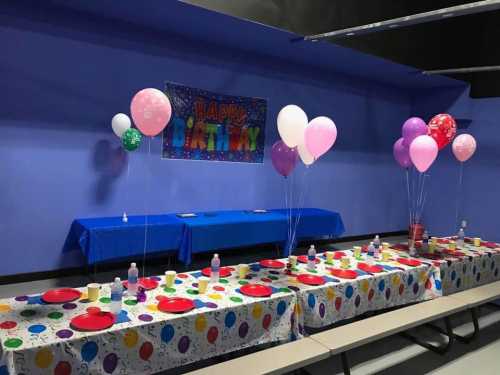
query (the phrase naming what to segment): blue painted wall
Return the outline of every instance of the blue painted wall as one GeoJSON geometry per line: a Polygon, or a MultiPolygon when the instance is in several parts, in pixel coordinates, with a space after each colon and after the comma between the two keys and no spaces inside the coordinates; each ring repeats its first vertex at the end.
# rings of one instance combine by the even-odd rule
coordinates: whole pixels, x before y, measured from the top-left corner
{"type": "MultiPolygon", "coordinates": [[[[84,264],[78,252],[62,253],[62,247],[72,219],[79,217],[120,215],[125,210],[130,214],[155,213],[198,210],[266,208],[283,206],[283,180],[274,171],[269,160],[269,148],[278,137],[274,121],[281,106],[292,103],[302,106],[311,118],[320,115],[331,116],[337,124],[339,135],[335,149],[310,169],[307,180],[309,186],[304,205],[336,210],[343,215],[348,235],[404,229],[406,224],[403,179],[392,159],[392,134],[398,133],[401,122],[411,115],[413,102],[410,94],[402,90],[336,74],[319,74],[313,69],[238,51],[229,51],[217,46],[144,30],[131,25],[111,24],[104,20],[73,17],[70,21],[65,13],[25,9],[18,13],[14,7],[9,15],[0,15],[0,74],[2,85],[0,93],[0,197],[2,258],[0,275],[49,270],[84,264]],[[126,160],[110,127],[110,119],[116,112],[128,112],[129,101],[135,92],[145,87],[162,88],[165,79],[227,94],[268,98],[265,164],[251,164],[160,160],[160,138],[151,143],[152,154],[148,157],[146,143],[128,158],[129,178],[126,160]],[[151,175],[149,196],[145,196],[147,175],[151,175]]],[[[304,187],[300,181],[305,170],[300,167],[295,178],[297,189],[304,187]]]]}
{"type": "Polygon", "coordinates": [[[500,141],[499,123],[500,113],[500,98],[474,99],[469,98],[467,91],[455,90],[442,90],[438,92],[423,92],[415,96],[414,111],[428,119],[434,114],[441,112],[447,112],[458,118],[473,120],[467,129],[459,130],[457,134],[466,133],[472,134],[476,139],[478,145],[475,155],[464,164],[462,192],[458,193],[460,167],[459,163],[452,154],[451,145],[441,151],[435,163],[429,170],[430,177],[428,187],[428,195],[425,212],[425,223],[431,232],[440,235],[456,233],[457,229],[456,219],[457,201],[459,201],[459,222],[463,219],[468,220],[467,235],[477,236],[490,240],[500,241],[499,221],[500,203],[498,196],[500,189],[500,152],[498,148],[500,141]]]}

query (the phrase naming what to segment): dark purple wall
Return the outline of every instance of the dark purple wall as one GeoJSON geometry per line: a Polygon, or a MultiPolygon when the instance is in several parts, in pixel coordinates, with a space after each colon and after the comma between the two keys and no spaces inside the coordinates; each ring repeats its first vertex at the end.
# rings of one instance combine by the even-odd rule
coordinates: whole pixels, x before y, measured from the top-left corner
{"type": "MultiPolygon", "coordinates": [[[[403,187],[403,176],[393,162],[391,150],[393,139],[404,119],[410,116],[412,102],[408,92],[344,76],[317,74],[306,66],[296,66],[207,44],[164,35],[160,37],[149,31],[98,20],[73,17],[70,22],[64,14],[32,12],[25,10],[0,17],[0,74],[2,85],[0,93],[0,229],[2,252],[0,275],[49,270],[83,264],[78,252],[62,253],[62,247],[72,219],[80,217],[121,215],[124,210],[131,214],[200,210],[239,209],[284,206],[283,181],[274,171],[269,160],[269,148],[278,138],[275,123],[277,113],[282,106],[292,103],[302,106],[311,118],[320,115],[331,116],[337,124],[340,133],[335,148],[311,168],[307,179],[308,191],[304,205],[339,211],[343,216],[348,235],[399,230],[406,226],[405,194],[403,187]],[[138,151],[129,155],[130,176],[128,180],[118,140],[111,131],[110,120],[116,112],[128,112],[129,102],[135,92],[145,87],[161,87],[166,80],[228,94],[268,98],[265,164],[251,164],[160,160],[160,138],[153,140],[151,158],[147,159],[147,142],[138,151]],[[147,174],[151,174],[149,196],[145,196],[147,174]]],[[[302,167],[297,170],[296,183],[305,172],[302,167]]]]}

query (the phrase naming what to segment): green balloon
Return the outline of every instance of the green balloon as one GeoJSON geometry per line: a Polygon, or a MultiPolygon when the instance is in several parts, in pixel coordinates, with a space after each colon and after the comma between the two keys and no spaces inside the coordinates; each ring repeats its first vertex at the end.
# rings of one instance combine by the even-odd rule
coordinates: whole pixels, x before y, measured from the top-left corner
{"type": "Polygon", "coordinates": [[[133,151],[137,149],[140,145],[141,144],[142,136],[140,132],[136,129],[132,128],[128,128],[124,133],[122,137],[122,144],[124,148],[128,151],[133,151]]]}

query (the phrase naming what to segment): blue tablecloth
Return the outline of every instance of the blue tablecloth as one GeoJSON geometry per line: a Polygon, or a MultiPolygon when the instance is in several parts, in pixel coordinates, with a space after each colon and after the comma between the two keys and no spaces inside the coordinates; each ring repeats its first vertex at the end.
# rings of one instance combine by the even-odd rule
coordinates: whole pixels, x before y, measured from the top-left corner
{"type": "Polygon", "coordinates": [[[222,211],[200,214],[196,218],[181,219],[185,224],[183,237],[178,256],[179,260],[187,264],[191,262],[192,254],[213,251],[219,249],[268,243],[280,243],[283,248],[283,256],[288,255],[289,249],[294,247],[297,240],[306,238],[323,237],[333,238],[342,235],[345,230],[340,214],[330,211],[312,208],[292,209],[292,223],[300,215],[295,241],[288,243],[289,212],[284,209],[270,210],[265,213],[255,213],[247,211],[222,211]]]}
{"type": "Polygon", "coordinates": [[[178,256],[179,260],[187,264],[191,263],[191,258],[192,254],[211,251],[228,248],[254,245],[259,244],[281,242],[286,238],[287,228],[287,224],[282,213],[271,211],[264,213],[254,213],[250,211],[217,211],[206,213],[197,213],[198,217],[181,219],[185,225],[183,237],[178,256]]]}
{"type": "MultiPolygon", "coordinates": [[[[181,218],[174,214],[148,216],[147,255],[170,250],[177,250],[179,260],[186,264],[190,263],[193,254],[230,248],[269,243],[279,243],[283,248],[283,255],[287,255],[290,248],[293,248],[297,240],[308,238],[338,237],[344,233],[344,226],[340,215],[335,212],[312,208],[292,209],[292,223],[300,215],[295,241],[288,242],[289,212],[284,209],[270,210],[265,213],[256,213],[249,211],[220,211],[201,213],[192,218],[181,218]]],[[[144,252],[145,216],[130,216],[128,223],[122,223],[122,217],[78,219],[73,222],[65,244],[65,250],[80,248],[86,257],[89,264],[115,259],[139,255],[144,252]]]]}
{"type": "MultiPolygon", "coordinates": [[[[142,254],[144,250],[145,230],[145,216],[129,216],[127,224],[123,222],[121,217],[78,219],[73,221],[65,245],[66,252],[79,247],[84,254],[89,264],[142,254]]],[[[146,250],[148,254],[170,250],[177,250],[181,242],[184,224],[173,215],[148,215],[147,245],[146,250]]]]}

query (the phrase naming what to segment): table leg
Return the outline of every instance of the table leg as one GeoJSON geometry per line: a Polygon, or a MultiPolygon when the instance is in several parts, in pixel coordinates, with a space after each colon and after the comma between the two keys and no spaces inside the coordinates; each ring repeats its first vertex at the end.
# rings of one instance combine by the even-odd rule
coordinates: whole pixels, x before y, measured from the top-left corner
{"type": "MultiPolygon", "coordinates": [[[[464,336],[456,334],[452,331],[453,336],[456,340],[467,344],[473,341],[479,334],[480,328],[479,330],[479,325],[477,313],[477,308],[473,308],[469,309],[471,316],[474,329],[473,333],[464,336]]],[[[428,327],[444,335],[448,335],[447,331],[438,326],[431,324],[427,324],[428,327]]]]}
{"type": "Polygon", "coordinates": [[[445,327],[445,331],[444,335],[448,336],[448,340],[447,344],[441,345],[435,345],[427,342],[405,332],[400,333],[401,336],[427,349],[439,354],[443,355],[449,351],[454,341],[455,337],[452,330],[451,323],[449,317],[444,317],[445,327]]]}
{"type": "Polygon", "coordinates": [[[341,352],[340,355],[342,363],[343,371],[345,375],[350,375],[350,368],[346,352],[341,352]]]}

